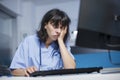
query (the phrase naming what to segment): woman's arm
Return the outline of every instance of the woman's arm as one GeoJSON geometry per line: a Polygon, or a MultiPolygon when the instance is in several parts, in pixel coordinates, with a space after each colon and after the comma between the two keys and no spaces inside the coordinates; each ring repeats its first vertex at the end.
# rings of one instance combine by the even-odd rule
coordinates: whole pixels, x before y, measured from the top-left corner
{"type": "Polygon", "coordinates": [[[58,42],[61,54],[64,66],[65,69],[70,68],[75,68],[76,66],[75,60],[73,58],[69,53],[69,51],[67,49],[63,40],[66,33],[67,27],[64,29],[63,29],[58,39],[58,42]]]}
{"type": "Polygon", "coordinates": [[[34,72],[37,71],[37,68],[33,66],[34,67],[29,67],[25,69],[15,69],[11,71],[13,76],[29,76],[29,74],[34,72]]]}
{"type": "Polygon", "coordinates": [[[13,76],[25,76],[25,70],[23,69],[15,69],[11,71],[13,76]]]}

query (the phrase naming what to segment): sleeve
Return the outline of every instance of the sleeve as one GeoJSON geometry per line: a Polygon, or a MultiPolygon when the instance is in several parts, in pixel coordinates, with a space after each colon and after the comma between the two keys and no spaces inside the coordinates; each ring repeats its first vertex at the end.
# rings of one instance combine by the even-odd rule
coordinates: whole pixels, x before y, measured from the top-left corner
{"type": "Polygon", "coordinates": [[[27,67],[26,66],[27,55],[28,49],[28,45],[26,40],[25,40],[22,42],[21,43],[18,48],[14,56],[10,66],[10,69],[23,68],[27,67]]]}

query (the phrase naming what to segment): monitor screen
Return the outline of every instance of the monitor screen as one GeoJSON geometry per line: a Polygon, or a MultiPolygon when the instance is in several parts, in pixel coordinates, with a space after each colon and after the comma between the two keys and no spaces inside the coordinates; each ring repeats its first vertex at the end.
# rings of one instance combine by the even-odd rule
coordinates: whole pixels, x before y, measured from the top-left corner
{"type": "Polygon", "coordinates": [[[120,4],[119,6],[120,0],[81,0],[79,14],[78,29],[78,33],[76,41],[76,45],[79,46],[95,48],[108,48],[108,44],[112,44],[112,45],[114,44],[118,46],[120,43],[120,17],[119,19],[120,15],[120,4]]]}

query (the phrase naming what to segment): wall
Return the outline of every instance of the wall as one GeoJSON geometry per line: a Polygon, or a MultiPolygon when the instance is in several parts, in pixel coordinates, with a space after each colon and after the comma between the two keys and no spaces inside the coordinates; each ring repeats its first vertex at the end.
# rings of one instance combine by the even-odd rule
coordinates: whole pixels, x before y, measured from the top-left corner
{"type": "Polygon", "coordinates": [[[15,34],[11,33],[17,29],[14,29],[13,22],[13,18],[9,15],[6,14],[4,10],[6,9],[4,7],[0,5],[1,6],[0,9],[1,7],[0,12],[0,24],[1,22],[0,27],[0,64],[3,65],[4,64],[5,65],[9,65],[11,60],[10,58],[13,52],[14,48],[13,46],[15,42],[14,43],[15,39],[14,41],[15,36],[12,36],[15,34]]]}
{"type": "Polygon", "coordinates": [[[24,38],[26,34],[26,36],[29,35],[30,35],[34,33],[34,28],[35,24],[34,26],[36,20],[35,19],[35,5],[31,2],[23,2],[21,8],[22,10],[20,11],[22,11],[20,16],[19,17],[19,23],[20,21],[19,25],[18,30],[19,35],[18,33],[19,39],[18,37],[19,42],[18,40],[19,44],[24,38]]]}
{"type": "Polygon", "coordinates": [[[20,9],[22,0],[1,0],[0,3],[3,4],[3,5],[11,10],[16,13],[19,14],[21,13],[20,9]]]}

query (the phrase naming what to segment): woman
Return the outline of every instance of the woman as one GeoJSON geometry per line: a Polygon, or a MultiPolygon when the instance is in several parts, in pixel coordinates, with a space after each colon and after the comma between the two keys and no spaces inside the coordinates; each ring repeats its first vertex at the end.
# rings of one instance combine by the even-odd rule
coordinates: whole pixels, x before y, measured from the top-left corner
{"type": "Polygon", "coordinates": [[[62,69],[75,68],[76,65],[75,62],[74,58],[70,51],[70,48],[67,42],[68,38],[68,36],[70,20],[66,13],[58,9],[53,9],[49,11],[43,16],[43,18],[41,22],[41,27],[39,31],[37,31],[37,34],[30,36],[26,38],[25,39],[19,46],[13,59],[10,68],[11,70],[13,75],[20,76],[29,76],[29,73],[36,72],[34,71],[41,70],[47,70],[62,69]]]}

